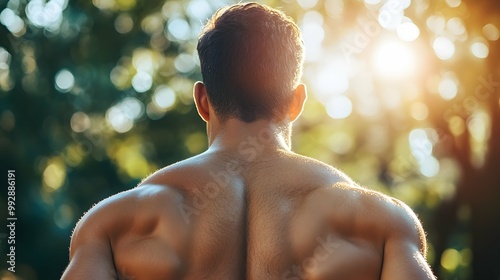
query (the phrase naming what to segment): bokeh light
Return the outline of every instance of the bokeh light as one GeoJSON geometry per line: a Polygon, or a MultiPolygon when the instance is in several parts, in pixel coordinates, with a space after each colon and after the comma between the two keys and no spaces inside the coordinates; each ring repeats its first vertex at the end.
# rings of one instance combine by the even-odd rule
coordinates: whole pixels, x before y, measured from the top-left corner
{"type": "Polygon", "coordinates": [[[185,19],[181,18],[174,18],[168,21],[168,30],[169,34],[171,34],[175,40],[180,41],[184,41],[189,39],[190,37],[191,32],[190,31],[190,27],[188,23],[185,19]]]}
{"type": "Polygon", "coordinates": [[[452,17],[454,18],[449,19],[446,24],[447,29],[453,34],[459,36],[465,34],[466,32],[465,26],[463,20],[457,17],[452,17]]]}
{"type": "Polygon", "coordinates": [[[175,67],[179,72],[184,73],[188,73],[195,69],[196,65],[192,55],[187,54],[185,53],[181,53],[175,58],[174,63],[175,67]]]}
{"type": "Polygon", "coordinates": [[[410,114],[414,119],[421,121],[427,119],[428,115],[429,115],[429,111],[428,106],[421,102],[416,102],[411,105],[410,114]]]}
{"type": "Polygon", "coordinates": [[[156,89],[154,94],[153,96],[153,100],[156,106],[162,110],[166,110],[170,108],[175,104],[176,98],[175,94],[172,90],[172,89],[167,86],[161,86],[156,89]]]}
{"type": "Polygon", "coordinates": [[[83,112],[75,112],[71,118],[70,123],[70,124],[73,131],[79,133],[84,131],[90,128],[91,122],[89,116],[83,112]]]}
{"type": "Polygon", "coordinates": [[[0,89],[4,90],[6,92],[12,89],[14,85],[13,81],[11,78],[10,71],[10,67],[11,59],[12,57],[10,53],[2,47],[0,47],[0,89]]]}
{"type": "Polygon", "coordinates": [[[426,24],[429,29],[435,34],[439,34],[443,33],[444,30],[446,25],[446,21],[444,17],[443,16],[433,15],[429,17],[428,17],[426,21],[426,24]]]}
{"type": "Polygon", "coordinates": [[[412,22],[405,22],[403,23],[397,27],[397,34],[400,39],[404,41],[409,42],[416,40],[419,36],[420,34],[420,30],[417,25],[416,25],[412,22]]]}
{"type": "Polygon", "coordinates": [[[485,25],[482,30],[484,35],[487,39],[491,41],[495,41],[499,39],[500,37],[500,32],[498,28],[493,24],[490,23],[490,24],[485,25]]]}
{"type": "Polygon", "coordinates": [[[432,45],[437,57],[443,60],[448,60],[452,58],[454,56],[455,52],[455,45],[451,40],[446,37],[438,37],[434,40],[432,45]]]}
{"type": "Polygon", "coordinates": [[[462,135],[465,131],[466,125],[465,127],[465,122],[462,117],[456,116],[452,116],[449,121],[449,129],[453,136],[458,136],[462,135]]]}
{"type": "Polygon", "coordinates": [[[116,132],[120,133],[124,133],[130,131],[134,125],[134,121],[139,119],[144,113],[144,107],[143,103],[136,98],[132,97],[127,97],[117,104],[109,108],[106,113],[106,120],[116,132]]]}
{"type": "Polygon", "coordinates": [[[303,8],[306,9],[310,9],[315,7],[318,2],[318,0],[297,0],[298,4],[303,8]]]}
{"type": "Polygon", "coordinates": [[[138,72],[132,79],[132,85],[135,90],[140,93],[147,91],[152,87],[153,83],[153,79],[149,73],[143,72],[138,72]]]}
{"type": "Polygon", "coordinates": [[[364,0],[365,3],[369,5],[376,5],[380,3],[382,1],[380,0],[364,0]]]}
{"type": "Polygon", "coordinates": [[[191,17],[201,20],[203,20],[207,19],[210,15],[212,11],[212,8],[211,8],[209,3],[205,0],[194,0],[189,2],[188,6],[187,11],[191,17]]]}
{"type": "Polygon", "coordinates": [[[66,69],[62,69],[56,74],[55,79],[55,86],[57,90],[63,93],[69,92],[73,87],[75,84],[75,79],[73,75],[70,71],[66,69]]]}
{"type": "Polygon", "coordinates": [[[132,18],[129,14],[125,13],[121,14],[115,19],[114,25],[116,30],[116,31],[122,34],[124,34],[130,32],[134,26],[134,22],[132,18]]]}
{"type": "Polygon", "coordinates": [[[459,265],[461,262],[461,256],[460,252],[455,249],[451,248],[445,250],[441,258],[441,266],[446,269],[450,271],[454,271],[459,265]]]}
{"type": "Polygon", "coordinates": [[[461,0],[446,0],[446,2],[450,7],[455,8],[461,5],[461,0]]]}
{"type": "Polygon", "coordinates": [[[416,68],[416,58],[412,49],[406,44],[396,41],[384,41],[378,44],[374,52],[373,63],[377,74],[385,78],[395,79],[408,77],[415,73],[416,68]]]}
{"type": "Polygon", "coordinates": [[[321,45],[325,37],[325,32],[323,28],[323,24],[324,20],[322,15],[315,11],[308,11],[304,16],[300,25],[300,28],[302,32],[304,42],[306,49],[306,61],[312,61],[317,60],[321,58],[321,45]]]}
{"type": "Polygon", "coordinates": [[[313,74],[312,75],[311,79],[315,82],[311,84],[314,89],[314,93],[317,98],[322,101],[326,101],[330,99],[332,95],[342,94],[346,92],[349,86],[349,68],[343,61],[340,57],[333,57],[329,59],[325,59],[325,61],[329,61],[323,67],[313,74]]]}
{"type": "Polygon", "coordinates": [[[25,30],[25,26],[24,22],[21,17],[20,17],[14,13],[11,9],[7,8],[0,13],[0,23],[1,23],[13,34],[17,36],[20,36],[24,34],[25,30]]]}
{"type": "Polygon", "coordinates": [[[66,8],[68,4],[68,0],[51,0],[47,2],[43,0],[33,0],[28,2],[25,9],[26,15],[30,22],[37,27],[44,28],[52,32],[58,32],[61,26],[63,18],[63,12],[66,8]]]}
{"type": "Polygon", "coordinates": [[[130,82],[130,71],[125,67],[119,65],[119,66],[114,67],[110,73],[110,79],[116,88],[120,89],[124,89],[128,87],[130,82]]]}
{"type": "Polygon", "coordinates": [[[471,45],[470,49],[473,55],[478,58],[484,58],[488,57],[489,53],[489,49],[485,42],[476,42],[471,45]]]}
{"type": "Polygon", "coordinates": [[[440,164],[438,160],[433,156],[433,143],[429,137],[426,131],[422,129],[415,129],[410,132],[409,136],[409,140],[411,151],[419,166],[421,174],[427,177],[432,177],[436,176],[439,172],[440,168],[440,164]]]}
{"type": "Polygon", "coordinates": [[[456,96],[458,92],[458,86],[455,80],[451,78],[443,78],[439,84],[439,93],[442,98],[446,100],[450,100],[456,97],[456,96]]]}
{"type": "Polygon", "coordinates": [[[395,1],[396,0],[391,0],[386,2],[380,9],[379,12],[378,21],[381,26],[386,29],[391,30],[396,30],[402,22],[404,18],[404,11],[410,4],[411,0],[401,0],[395,1]]]}
{"type": "Polygon", "coordinates": [[[329,16],[333,18],[341,18],[343,14],[345,6],[345,5],[344,1],[332,0],[326,0],[324,4],[325,5],[326,13],[329,16]]]}
{"type": "Polygon", "coordinates": [[[48,187],[47,190],[51,192],[57,190],[62,186],[65,181],[66,175],[66,168],[63,162],[60,159],[56,158],[49,161],[46,167],[43,172],[43,180],[44,184],[48,187]]]}
{"type": "Polygon", "coordinates": [[[326,105],[327,112],[330,117],[334,119],[343,119],[348,117],[352,112],[352,104],[351,100],[347,97],[342,95],[336,95],[335,97],[334,95],[326,105]]]}
{"type": "Polygon", "coordinates": [[[118,108],[116,107],[112,107],[107,110],[106,114],[106,118],[108,122],[116,132],[123,133],[128,132],[133,126],[134,125],[133,120],[127,117],[125,113],[118,108]]]}
{"type": "Polygon", "coordinates": [[[437,175],[440,169],[440,165],[438,160],[434,157],[432,156],[428,156],[430,157],[426,157],[418,163],[420,163],[420,171],[424,176],[429,177],[433,177],[437,175]]]}
{"type": "Polygon", "coordinates": [[[136,98],[132,97],[125,97],[119,104],[120,109],[124,112],[126,116],[132,120],[137,120],[142,117],[142,116],[144,112],[144,106],[142,102],[136,98]]]}
{"type": "Polygon", "coordinates": [[[475,114],[474,114],[472,118],[468,121],[468,130],[473,138],[480,141],[483,141],[488,138],[489,134],[489,128],[488,115],[483,112],[479,112],[475,114]]]}

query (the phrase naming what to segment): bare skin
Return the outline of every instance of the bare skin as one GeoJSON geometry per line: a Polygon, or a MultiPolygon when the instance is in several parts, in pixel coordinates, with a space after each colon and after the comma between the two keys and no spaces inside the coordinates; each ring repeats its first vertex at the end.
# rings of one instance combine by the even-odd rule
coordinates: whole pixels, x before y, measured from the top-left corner
{"type": "MultiPolygon", "coordinates": [[[[175,279],[285,279],[289,280],[306,279],[380,279],[389,280],[435,279],[424,257],[426,248],[424,232],[414,213],[403,203],[381,194],[358,186],[344,174],[325,164],[290,151],[290,129],[262,119],[248,124],[235,119],[219,122],[207,98],[203,83],[195,85],[195,99],[200,116],[207,122],[210,148],[202,154],[167,167],[153,174],[134,189],[120,193],[102,201],[85,214],[76,227],[71,241],[70,264],[61,279],[132,279],[136,280],[175,279]]],[[[288,117],[291,123],[300,114],[305,98],[305,87],[298,86],[288,117]]]]}

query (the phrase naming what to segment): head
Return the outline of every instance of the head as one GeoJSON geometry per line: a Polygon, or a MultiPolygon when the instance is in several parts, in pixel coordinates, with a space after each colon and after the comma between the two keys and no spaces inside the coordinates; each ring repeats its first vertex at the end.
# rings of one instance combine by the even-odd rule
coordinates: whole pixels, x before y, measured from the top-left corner
{"type": "Polygon", "coordinates": [[[242,3],[219,9],[207,23],[199,38],[197,50],[199,55],[203,83],[197,83],[194,90],[195,100],[199,112],[202,118],[208,122],[216,118],[221,124],[232,117],[247,123],[262,119],[281,123],[292,122],[300,115],[306,95],[305,86],[300,83],[304,52],[300,31],[295,23],[282,12],[264,5],[253,3],[242,3]]]}

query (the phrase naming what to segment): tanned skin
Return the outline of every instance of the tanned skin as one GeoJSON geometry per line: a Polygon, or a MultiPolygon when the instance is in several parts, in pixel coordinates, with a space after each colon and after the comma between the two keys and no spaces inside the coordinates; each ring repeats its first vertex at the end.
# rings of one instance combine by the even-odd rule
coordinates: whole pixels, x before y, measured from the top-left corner
{"type": "Polygon", "coordinates": [[[138,187],[115,195],[100,202],[84,215],[75,228],[70,247],[70,264],[61,279],[67,280],[86,279],[100,280],[123,279],[138,280],[221,279],[225,280],[246,279],[252,280],[273,279],[295,280],[300,279],[412,280],[435,279],[425,259],[426,241],[421,224],[411,209],[400,201],[359,186],[341,172],[321,162],[293,153],[290,148],[290,124],[300,115],[307,93],[303,84],[297,87],[287,116],[280,120],[259,120],[247,123],[234,119],[220,121],[208,99],[204,85],[198,82],[194,88],[194,96],[199,114],[207,123],[209,147],[206,152],[162,169],[145,179],[138,187]]]}

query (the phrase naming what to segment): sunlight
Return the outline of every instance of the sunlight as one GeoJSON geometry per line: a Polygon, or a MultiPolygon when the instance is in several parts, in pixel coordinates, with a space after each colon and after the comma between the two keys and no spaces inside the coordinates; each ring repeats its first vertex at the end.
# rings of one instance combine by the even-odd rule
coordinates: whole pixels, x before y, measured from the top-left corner
{"type": "Polygon", "coordinates": [[[414,74],[416,67],[416,58],[413,50],[403,43],[396,41],[385,41],[378,45],[375,50],[373,58],[373,65],[377,74],[386,78],[405,78],[414,74]]]}

